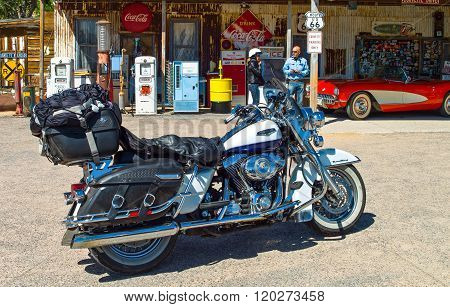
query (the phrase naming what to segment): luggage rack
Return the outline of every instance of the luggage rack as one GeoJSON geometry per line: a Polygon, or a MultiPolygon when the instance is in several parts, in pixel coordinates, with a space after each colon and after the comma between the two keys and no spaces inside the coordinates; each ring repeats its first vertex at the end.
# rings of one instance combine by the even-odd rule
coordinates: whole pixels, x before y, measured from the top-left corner
{"type": "Polygon", "coordinates": [[[85,179],[86,184],[89,184],[95,180],[113,171],[113,170],[121,168],[125,166],[126,165],[121,164],[113,165],[113,158],[111,157],[107,157],[102,159],[101,159],[99,164],[95,164],[94,162],[87,162],[83,164],[84,177],[85,179]]]}

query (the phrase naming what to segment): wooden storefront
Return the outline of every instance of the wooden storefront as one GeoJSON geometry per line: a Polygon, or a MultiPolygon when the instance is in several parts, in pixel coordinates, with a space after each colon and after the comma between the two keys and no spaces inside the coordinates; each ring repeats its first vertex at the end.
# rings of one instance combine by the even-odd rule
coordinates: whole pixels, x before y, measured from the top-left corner
{"type": "MultiPolygon", "coordinates": [[[[288,0],[266,0],[242,2],[233,0],[213,1],[167,1],[166,12],[167,17],[166,60],[171,61],[178,58],[176,39],[180,29],[184,26],[193,28],[199,42],[190,54],[200,61],[202,75],[217,66],[221,49],[221,33],[247,9],[251,10],[254,14],[272,33],[272,39],[268,42],[268,46],[281,46],[286,48],[287,17],[290,12],[292,19],[291,25],[294,43],[298,43],[306,51],[306,38],[299,22],[299,15],[310,10],[310,0],[292,1],[292,11],[288,12],[288,0]]],[[[433,37],[434,13],[440,10],[444,15],[444,38],[450,37],[450,9],[448,4],[436,6],[432,5],[401,5],[401,0],[385,0],[375,1],[358,1],[356,7],[350,7],[348,1],[321,1],[320,10],[325,13],[325,26],[323,30],[323,52],[319,61],[319,77],[351,78],[355,76],[357,56],[357,37],[362,33],[370,33],[373,21],[412,21],[415,25],[415,31],[422,37],[433,37]]],[[[135,1],[101,0],[61,0],[55,4],[55,55],[74,58],[76,63],[81,63],[77,59],[79,50],[77,40],[77,27],[87,19],[93,20],[91,26],[99,19],[107,19],[112,24],[112,49],[117,55],[123,47],[131,54],[133,47],[133,41],[137,36],[143,43],[145,55],[156,56],[161,67],[162,39],[161,35],[162,9],[161,1],[140,1],[148,6],[153,15],[150,28],[142,33],[132,33],[125,30],[121,23],[121,12],[124,6],[135,1]]],[[[81,67],[76,65],[75,69],[86,70],[86,67],[81,67]]],[[[92,35],[96,29],[91,27],[92,35]]],[[[186,50],[186,46],[180,46],[186,50]]]]}
{"type": "MultiPolygon", "coordinates": [[[[19,61],[24,66],[25,72],[25,81],[28,85],[39,86],[39,57],[40,55],[39,18],[25,18],[27,19],[7,20],[0,20],[0,51],[14,51],[17,43],[17,51],[27,53],[27,58],[19,61]]],[[[44,64],[45,70],[54,54],[54,17],[53,12],[46,12],[44,24],[45,24],[44,39],[44,64]]],[[[1,86],[12,86],[11,82],[0,80],[1,86]]]]}

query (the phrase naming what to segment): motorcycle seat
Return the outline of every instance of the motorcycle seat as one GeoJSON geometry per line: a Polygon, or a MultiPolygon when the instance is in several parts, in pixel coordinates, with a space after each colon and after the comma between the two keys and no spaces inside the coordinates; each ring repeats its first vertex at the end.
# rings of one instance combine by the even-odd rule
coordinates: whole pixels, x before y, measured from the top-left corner
{"type": "Polygon", "coordinates": [[[131,157],[131,161],[141,159],[145,160],[151,158],[166,158],[173,159],[181,163],[185,163],[192,161],[204,166],[215,166],[220,160],[224,151],[224,147],[219,137],[212,138],[194,137],[181,137],[174,135],[166,135],[158,138],[148,139],[138,137],[125,128],[121,126],[120,146],[127,152],[135,153],[137,157],[131,157]]]}

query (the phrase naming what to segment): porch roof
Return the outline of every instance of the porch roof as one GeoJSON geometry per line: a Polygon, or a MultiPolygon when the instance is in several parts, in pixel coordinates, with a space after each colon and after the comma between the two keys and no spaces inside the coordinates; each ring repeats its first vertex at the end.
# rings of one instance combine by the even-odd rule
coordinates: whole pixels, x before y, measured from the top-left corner
{"type": "Polygon", "coordinates": [[[21,36],[26,35],[32,33],[36,33],[39,29],[39,18],[23,18],[21,19],[8,19],[0,20],[0,37],[17,36],[21,36]]]}
{"type": "MultiPolygon", "coordinates": [[[[112,3],[116,4],[125,3],[136,2],[136,0],[57,0],[56,2],[64,5],[65,6],[72,4],[83,3],[112,3]]],[[[287,4],[288,0],[220,0],[220,3],[231,3],[240,4],[245,3],[250,5],[253,4],[287,4]]],[[[357,5],[366,5],[373,4],[371,5],[392,6],[394,5],[399,6],[402,4],[402,0],[357,0],[357,5]]],[[[218,0],[168,0],[166,4],[175,3],[216,3],[217,5],[218,0]]],[[[319,5],[336,6],[348,5],[349,0],[321,0],[319,5]]],[[[307,4],[311,3],[311,0],[292,0],[293,4],[307,4]]],[[[439,5],[450,6],[450,0],[439,0],[439,5]]],[[[144,0],[141,2],[155,2],[153,3],[162,2],[159,0],[144,0]]]]}

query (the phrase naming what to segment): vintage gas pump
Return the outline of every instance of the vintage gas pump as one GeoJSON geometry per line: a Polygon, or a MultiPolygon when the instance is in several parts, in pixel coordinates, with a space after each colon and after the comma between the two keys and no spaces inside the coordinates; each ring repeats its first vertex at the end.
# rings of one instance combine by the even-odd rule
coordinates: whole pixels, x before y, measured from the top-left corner
{"type": "Polygon", "coordinates": [[[157,113],[157,93],[156,80],[157,76],[156,71],[156,58],[148,56],[140,56],[135,59],[135,95],[136,115],[148,115],[157,113]]]}
{"type": "Polygon", "coordinates": [[[55,57],[50,60],[49,72],[47,80],[47,97],[49,97],[56,93],[63,91],[70,88],[74,88],[74,63],[73,59],[65,57],[55,57]]]}
{"type": "MultiPolygon", "coordinates": [[[[96,82],[104,89],[110,91],[112,87],[111,80],[111,75],[110,58],[109,51],[111,46],[110,31],[110,27],[111,23],[105,20],[97,21],[97,32],[98,48],[97,52],[98,56],[97,71],[97,78],[96,82]]],[[[110,99],[113,99],[113,93],[110,93],[110,99]]]]}
{"type": "Polygon", "coordinates": [[[199,112],[199,63],[192,61],[173,61],[173,72],[174,76],[173,80],[173,96],[174,112],[199,112]]]}

